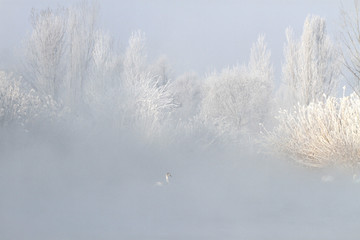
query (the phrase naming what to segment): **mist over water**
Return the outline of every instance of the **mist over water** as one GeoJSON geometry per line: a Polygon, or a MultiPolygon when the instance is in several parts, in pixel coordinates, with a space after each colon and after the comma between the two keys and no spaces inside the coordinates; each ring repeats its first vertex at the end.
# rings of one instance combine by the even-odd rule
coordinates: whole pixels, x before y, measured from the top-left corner
{"type": "Polygon", "coordinates": [[[112,134],[82,135],[53,131],[40,137],[27,133],[10,134],[2,143],[1,148],[2,157],[0,171],[1,209],[0,239],[267,239],[312,239],[316,238],[329,239],[355,239],[359,238],[358,221],[360,191],[358,185],[352,182],[348,175],[338,172],[332,172],[336,181],[328,183],[320,182],[321,176],[330,172],[323,170],[311,170],[295,166],[283,159],[275,159],[264,154],[234,150],[223,151],[207,149],[206,151],[190,151],[187,146],[162,148],[146,146],[129,137],[114,138],[112,134]],[[155,186],[156,181],[165,181],[165,172],[171,172],[170,184],[162,187],[155,186]]]}

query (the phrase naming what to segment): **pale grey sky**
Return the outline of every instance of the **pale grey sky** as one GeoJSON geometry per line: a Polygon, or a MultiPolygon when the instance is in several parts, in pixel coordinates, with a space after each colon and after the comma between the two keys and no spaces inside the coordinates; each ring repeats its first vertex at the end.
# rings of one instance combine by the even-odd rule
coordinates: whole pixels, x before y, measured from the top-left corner
{"type": "MultiPolygon", "coordinates": [[[[300,35],[303,23],[307,14],[315,14],[327,18],[329,32],[335,37],[339,24],[340,0],[267,0],[248,1],[222,0],[199,0],[195,1],[173,0],[120,0],[104,0],[98,1],[101,8],[100,13],[100,22],[102,27],[119,39],[122,46],[126,46],[128,38],[132,31],[140,29],[145,32],[148,40],[148,48],[150,56],[166,55],[178,73],[194,70],[201,74],[230,65],[247,62],[250,48],[259,34],[265,34],[268,45],[272,52],[272,58],[277,75],[279,75],[282,57],[282,51],[285,39],[285,29],[289,26],[293,27],[296,35],[300,35]]],[[[3,59],[10,55],[14,48],[20,45],[21,41],[30,30],[29,19],[31,8],[41,8],[61,6],[68,6],[80,2],[73,0],[0,0],[0,48],[0,53],[3,59]]],[[[341,1],[347,6],[351,6],[352,0],[341,1]]]]}

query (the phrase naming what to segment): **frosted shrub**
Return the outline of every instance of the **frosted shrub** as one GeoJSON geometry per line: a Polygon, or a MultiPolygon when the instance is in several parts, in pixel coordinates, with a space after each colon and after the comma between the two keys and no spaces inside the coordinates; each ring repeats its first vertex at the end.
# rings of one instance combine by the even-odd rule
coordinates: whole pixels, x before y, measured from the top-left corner
{"type": "Polygon", "coordinates": [[[269,146],[277,151],[290,157],[297,162],[308,167],[314,167],[339,166],[358,170],[360,161],[360,100],[358,95],[353,93],[349,96],[338,98],[324,96],[322,101],[312,102],[308,105],[299,105],[290,111],[285,110],[281,110],[278,117],[279,124],[272,132],[268,133],[267,138],[269,146]]]}
{"type": "Polygon", "coordinates": [[[22,87],[21,78],[16,78],[11,74],[0,71],[0,125],[4,127],[9,125],[16,126],[28,127],[39,119],[58,120],[61,114],[60,107],[50,96],[40,97],[34,89],[28,89],[23,86],[22,87]]]}

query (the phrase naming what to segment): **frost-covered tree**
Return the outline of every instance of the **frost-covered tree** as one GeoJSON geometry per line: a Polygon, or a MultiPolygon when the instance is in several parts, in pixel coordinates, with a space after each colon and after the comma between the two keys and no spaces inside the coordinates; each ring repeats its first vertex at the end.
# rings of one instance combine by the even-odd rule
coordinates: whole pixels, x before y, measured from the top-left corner
{"type": "Polygon", "coordinates": [[[76,7],[71,7],[66,9],[60,8],[56,10],[33,11],[31,19],[32,20],[33,30],[26,42],[25,57],[25,63],[28,74],[35,88],[44,95],[51,95],[56,101],[61,100],[69,106],[74,107],[83,102],[84,89],[87,81],[93,56],[94,49],[96,38],[96,30],[97,8],[95,4],[89,5],[84,2],[76,7]]]}
{"type": "Polygon", "coordinates": [[[48,95],[65,104],[74,111],[101,119],[107,115],[114,116],[107,119],[118,119],[119,126],[133,127],[145,132],[152,133],[158,130],[175,105],[171,92],[169,91],[170,69],[165,60],[161,59],[154,64],[148,64],[145,47],[145,35],[140,31],[133,33],[129,41],[129,46],[122,58],[118,52],[110,36],[96,28],[97,5],[83,3],[77,6],[64,9],[33,12],[33,31],[27,42],[26,49],[27,53],[26,58],[28,69],[32,74],[34,87],[44,96],[48,95]]]}
{"type": "Polygon", "coordinates": [[[107,105],[111,104],[118,93],[121,79],[122,61],[120,54],[114,43],[114,41],[110,35],[98,30],[95,35],[94,48],[92,54],[92,61],[91,61],[86,83],[84,87],[84,100],[87,105],[91,106],[92,110],[97,112],[97,114],[105,114],[109,107],[107,105]]]}
{"type": "Polygon", "coordinates": [[[124,82],[126,84],[131,85],[137,82],[138,75],[144,74],[147,70],[147,55],[145,46],[146,40],[145,35],[142,31],[133,32],[129,40],[127,49],[126,50],[123,62],[124,82]]]}
{"type": "Polygon", "coordinates": [[[207,77],[204,88],[204,96],[201,105],[201,112],[202,118],[210,124],[215,126],[220,132],[220,134],[227,132],[236,132],[245,129],[247,125],[251,123],[251,112],[253,108],[251,102],[252,102],[251,95],[251,85],[254,80],[250,75],[248,75],[245,68],[240,66],[236,66],[231,68],[223,69],[220,74],[214,73],[207,77]]]}
{"type": "Polygon", "coordinates": [[[63,74],[65,69],[63,65],[66,42],[67,10],[60,8],[62,9],[52,10],[50,9],[39,11],[32,10],[31,19],[33,30],[29,38],[26,42],[25,54],[26,56],[26,66],[27,70],[26,75],[41,93],[52,96],[57,100],[59,96],[59,89],[63,82],[63,74]]]}
{"type": "Polygon", "coordinates": [[[67,60],[68,62],[66,74],[66,96],[67,102],[71,105],[75,105],[82,103],[85,86],[87,81],[95,44],[96,34],[96,26],[98,11],[98,6],[94,4],[89,5],[84,2],[77,7],[73,7],[69,9],[69,16],[67,28],[67,37],[68,45],[67,60]]]}
{"type": "MultiPolygon", "coordinates": [[[[255,118],[258,122],[263,124],[268,122],[268,117],[271,112],[273,103],[272,98],[274,78],[274,71],[273,67],[271,63],[271,52],[267,49],[267,45],[265,42],[265,35],[260,35],[257,40],[257,42],[253,44],[250,54],[250,58],[248,66],[248,70],[249,74],[257,79],[252,89],[255,95],[254,98],[254,104],[255,109],[253,109],[255,118]]],[[[258,123],[256,122],[255,130],[258,126],[258,123]]]]}
{"type": "Polygon", "coordinates": [[[292,106],[298,103],[307,105],[312,101],[321,98],[323,94],[330,95],[334,95],[340,79],[341,55],[337,48],[332,42],[326,31],[326,20],[318,16],[308,16],[305,21],[302,35],[300,40],[294,40],[293,31],[290,27],[286,31],[287,42],[284,49],[284,53],[285,61],[283,65],[283,71],[282,80],[283,84],[282,88],[285,105],[292,106]]]}
{"type": "Polygon", "coordinates": [[[301,164],[310,167],[323,167],[336,166],[359,170],[360,164],[360,99],[358,95],[354,93],[349,96],[344,96],[341,98],[323,96],[322,100],[310,102],[308,105],[298,105],[290,110],[281,110],[278,117],[279,125],[272,131],[265,134],[269,148],[288,157],[301,164]]]}
{"type": "Polygon", "coordinates": [[[161,77],[152,69],[153,65],[148,65],[145,47],[145,34],[139,31],[137,32],[133,33],[129,40],[129,45],[126,51],[123,63],[123,73],[119,95],[121,96],[118,101],[117,105],[121,114],[120,125],[125,126],[132,127],[143,134],[147,137],[152,137],[158,135],[162,125],[165,125],[169,115],[176,106],[172,94],[169,90],[169,83],[160,83],[161,77]]]}
{"type": "Polygon", "coordinates": [[[261,123],[266,119],[267,111],[269,107],[270,97],[272,91],[273,79],[273,70],[270,61],[270,51],[268,51],[263,36],[259,36],[258,41],[252,47],[250,55],[250,60],[248,66],[237,66],[230,68],[223,69],[220,73],[214,73],[206,78],[204,85],[200,116],[207,124],[213,127],[219,135],[227,134],[232,135],[237,135],[246,132],[256,132],[259,128],[259,123],[261,123]]]}

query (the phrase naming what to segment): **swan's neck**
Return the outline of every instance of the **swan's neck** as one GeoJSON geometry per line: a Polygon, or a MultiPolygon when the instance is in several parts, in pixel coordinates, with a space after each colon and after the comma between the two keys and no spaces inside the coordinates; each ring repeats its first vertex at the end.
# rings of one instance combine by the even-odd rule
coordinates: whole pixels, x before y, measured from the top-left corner
{"type": "Polygon", "coordinates": [[[166,175],[166,183],[169,183],[169,177],[170,176],[166,175]]]}

